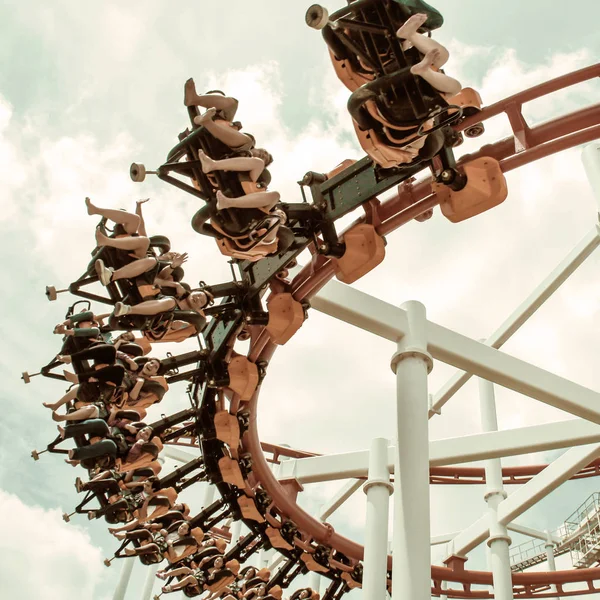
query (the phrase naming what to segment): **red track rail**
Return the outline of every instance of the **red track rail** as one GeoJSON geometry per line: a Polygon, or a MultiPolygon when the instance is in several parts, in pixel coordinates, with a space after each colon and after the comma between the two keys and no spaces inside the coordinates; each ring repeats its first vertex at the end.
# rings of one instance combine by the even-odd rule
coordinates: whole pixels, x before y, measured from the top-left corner
{"type": "MultiPolygon", "coordinates": [[[[464,163],[477,156],[491,156],[499,160],[503,171],[509,171],[558,152],[600,138],[600,104],[589,107],[532,128],[525,122],[520,109],[525,103],[581,82],[600,76],[600,63],[524,91],[484,109],[477,115],[464,121],[458,129],[463,129],[476,122],[483,121],[503,113],[507,114],[514,136],[483,147],[475,154],[464,156],[459,162],[464,163]]],[[[347,556],[359,560],[363,559],[363,547],[334,532],[332,527],[318,521],[297,506],[275,478],[262,451],[257,429],[257,412],[259,389],[248,405],[251,414],[250,426],[242,441],[243,449],[251,453],[253,461],[253,479],[267,491],[280,512],[292,520],[300,530],[310,535],[318,542],[334,547],[347,556]]],[[[539,598],[578,595],[597,592],[592,582],[600,580],[600,568],[554,572],[516,573],[512,575],[515,598],[539,598]],[[577,583],[585,585],[576,591],[564,591],[563,585],[577,583]],[[557,585],[557,592],[550,589],[549,585],[557,585]]],[[[398,195],[378,207],[376,212],[382,224],[377,228],[381,235],[387,234],[437,205],[438,201],[431,187],[431,178],[410,187],[401,186],[398,195]]],[[[442,594],[441,581],[449,582],[448,589],[442,592],[450,597],[461,598],[493,598],[489,591],[470,590],[472,585],[492,586],[492,573],[465,570],[458,566],[454,568],[432,566],[432,594],[442,594]]],[[[333,276],[332,260],[316,255],[312,261],[294,279],[292,288],[296,299],[300,301],[308,299],[319,291],[333,276]]],[[[484,469],[446,467],[433,469],[431,474],[436,483],[456,483],[457,476],[462,483],[482,483],[484,469]]],[[[269,361],[276,349],[264,328],[255,328],[249,359],[269,361]]],[[[515,483],[526,481],[543,469],[545,465],[504,469],[503,474],[515,483]]],[[[593,476],[598,474],[599,464],[595,462],[575,477],[593,476]]],[[[234,413],[239,407],[239,398],[233,396],[231,409],[234,413]]],[[[391,568],[391,556],[387,564],[391,568]]]]}

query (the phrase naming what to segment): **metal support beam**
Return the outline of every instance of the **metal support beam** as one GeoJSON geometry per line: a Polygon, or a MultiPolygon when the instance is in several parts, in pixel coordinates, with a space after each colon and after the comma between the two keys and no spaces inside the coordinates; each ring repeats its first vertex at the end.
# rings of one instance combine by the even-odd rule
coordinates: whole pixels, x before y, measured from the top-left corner
{"type": "MultiPolygon", "coordinates": [[[[570,449],[562,455],[541,472],[501,502],[498,508],[498,520],[501,524],[506,525],[515,519],[567,480],[573,475],[600,455],[600,444],[592,444],[570,449]]],[[[489,533],[489,523],[487,514],[459,534],[453,541],[454,552],[459,555],[465,555],[484,541],[489,533]]]]}
{"type": "Polygon", "coordinates": [[[533,538],[542,540],[547,541],[549,534],[551,541],[555,544],[559,544],[562,540],[557,536],[553,535],[547,532],[544,532],[512,522],[506,525],[507,529],[533,538]]]}
{"type": "Polygon", "coordinates": [[[582,154],[582,158],[587,177],[597,200],[600,213],[600,142],[596,141],[584,147],[582,154]]]}
{"type": "Polygon", "coordinates": [[[406,320],[405,334],[396,338],[400,340],[391,363],[397,382],[397,402],[396,421],[398,442],[395,454],[394,511],[393,543],[392,600],[402,600],[408,598],[429,598],[431,591],[429,458],[428,425],[428,401],[427,378],[434,362],[427,351],[427,323],[424,305],[411,301],[404,304],[403,316],[406,320]]]}
{"type": "Polygon", "coordinates": [[[141,600],[152,600],[152,594],[154,585],[156,581],[156,574],[160,565],[155,564],[147,567],[146,571],[147,571],[144,587],[142,593],[141,600]]]}
{"type": "MultiPolygon", "coordinates": [[[[359,479],[351,479],[325,504],[321,508],[319,519],[324,522],[336,511],[363,485],[363,481],[359,479]]],[[[386,465],[387,463],[387,450],[386,452],[386,465]]]]}
{"type": "MultiPolygon", "coordinates": [[[[589,389],[446,328],[429,321],[426,328],[427,349],[436,359],[533,398],[577,416],[600,423],[600,393],[589,389]]],[[[324,313],[349,323],[394,342],[402,339],[408,331],[408,319],[406,311],[339,282],[331,281],[311,300],[312,307],[324,313]]]]}
{"type": "Polygon", "coordinates": [[[113,595],[113,600],[124,600],[127,589],[133,568],[136,560],[132,557],[122,559],[122,565],[118,582],[113,595]]]}
{"type": "Polygon", "coordinates": [[[386,600],[387,596],[387,553],[389,509],[389,496],[393,491],[387,467],[387,454],[388,440],[383,438],[375,438],[371,446],[369,468],[369,477],[362,490],[367,494],[367,507],[363,566],[364,570],[362,586],[362,592],[365,598],[376,600],[386,600]]]}
{"type": "MultiPolygon", "coordinates": [[[[508,430],[489,432],[454,438],[431,441],[429,445],[429,463],[431,467],[443,466],[577,446],[600,442],[600,425],[581,419],[570,420],[508,430]]],[[[353,452],[287,460],[281,466],[279,478],[295,478],[301,483],[312,483],[351,478],[367,477],[368,451],[353,452]]],[[[393,473],[395,449],[391,446],[388,450],[388,469],[393,473]]],[[[354,484],[350,482],[337,494],[341,496],[344,491],[352,488],[354,484]]]]}
{"type": "MultiPolygon", "coordinates": [[[[503,486],[502,469],[500,458],[495,458],[485,461],[486,487],[485,499],[488,509],[489,536],[487,542],[489,549],[490,568],[492,572],[494,595],[495,600],[513,600],[513,592],[509,553],[509,548],[511,540],[504,525],[499,522],[498,509],[502,502],[507,496],[503,486]]],[[[482,429],[487,432],[498,431],[498,426],[493,383],[479,378],[479,388],[482,429]]]]}
{"type": "MultiPolygon", "coordinates": [[[[484,343],[489,346],[497,349],[503,346],[529,319],[579,267],[594,251],[600,244],[600,230],[596,224],[572,251],[568,254],[546,278],[518,307],[484,343]]],[[[472,375],[462,371],[455,374],[433,397],[432,403],[429,414],[430,418],[435,414],[440,414],[442,407],[468,382],[472,375]]]]}

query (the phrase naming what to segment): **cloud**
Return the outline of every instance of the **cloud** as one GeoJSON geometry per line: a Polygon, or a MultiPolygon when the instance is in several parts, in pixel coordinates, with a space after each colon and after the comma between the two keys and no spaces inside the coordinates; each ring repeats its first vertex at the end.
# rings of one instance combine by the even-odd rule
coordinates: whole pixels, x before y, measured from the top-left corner
{"type": "Polygon", "coordinates": [[[46,510],[41,507],[24,504],[17,496],[0,490],[0,527],[3,533],[0,540],[0,574],[3,596],[10,598],[53,600],[60,598],[66,600],[76,600],[80,598],[101,598],[96,587],[100,580],[103,567],[101,553],[91,542],[88,533],[81,527],[64,524],[58,510],[46,510]]]}

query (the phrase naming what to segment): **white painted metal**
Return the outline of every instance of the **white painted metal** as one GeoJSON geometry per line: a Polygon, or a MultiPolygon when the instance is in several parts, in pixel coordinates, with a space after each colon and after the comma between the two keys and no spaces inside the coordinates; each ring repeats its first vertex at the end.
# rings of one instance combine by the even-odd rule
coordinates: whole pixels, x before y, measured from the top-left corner
{"type": "MultiPolygon", "coordinates": [[[[527,321],[577,269],[593,252],[600,244],[600,233],[596,224],[573,250],[566,256],[548,276],[530,295],[500,326],[484,343],[489,346],[498,349],[516,333],[527,321]]],[[[472,375],[463,371],[457,373],[434,395],[429,414],[430,418],[435,414],[440,414],[441,409],[452,396],[469,381],[472,375]]]]}
{"type": "MultiPolygon", "coordinates": [[[[494,596],[495,600],[513,600],[513,594],[509,553],[509,547],[511,540],[504,525],[499,522],[498,515],[498,508],[500,504],[507,496],[503,486],[502,467],[500,458],[493,458],[485,461],[486,487],[485,500],[488,507],[489,536],[488,540],[490,567],[493,579],[494,596]]],[[[493,383],[479,378],[479,388],[482,429],[487,432],[498,431],[498,426],[493,383]]]]}
{"type": "MultiPolygon", "coordinates": [[[[541,472],[510,495],[498,506],[498,519],[501,524],[506,525],[512,521],[591,462],[600,455],[600,444],[593,444],[570,449],[553,462],[541,472]]],[[[456,554],[465,555],[485,540],[489,531],[489,522],[486,515],[460,533],[453,541],[456,554]]]]}
{"type": "Polygon", "coordinates": [[[325,521],[336,511],[363,485],[363,481],[359,479],[352,479],[345,484],[327,503],[322,506],[319,517],[321,521],[325,521]]]}
{"type": "MultiPolygon", "coordinates": [[[[428,343],[427,348],[434,358],[451,365],[580,417],[600,423],[600,393],[596,392],[446,328],[428,321],[426,331],[428,343]]],[[[407,333],[408,317],[404,310],[338,282],[331,281],[310,301],[313,308],[392,341],[398,341],[407,333]]]]}
{"type": "Polygon", "coordinates": [[[152,594],[155,582],[156,582],[156,574],[160,565],[155,564],[147,567],[147,572],[143,590],[142,593],[141,600],[152,600],[152,594]]]}
{"type": "Polygon", "coordinates": [[[320,594],[321,584],[322,580],[322,576],[319,573],[315,572],[311,572],[310,576],[310,580],[309,586],[316,592],[320,594]]]}
{"type": "Polygon", "coordinates": [[[542,540],[547,540],[549,535],[554,544],[559,544],[562,540],[557,536],[547,532],[544,532],[512,522],[506,525],[507,529],[522,534],[526,535],[530,537],[542,540]]]}
{"type": "MultiPolygon", "coordinates": [[[[548,531],[546,531],[546,542],[545,546],[547,563],[547,571],[556,571],[556,566],[555,562],[554,549],[555,542],[554,541],[554,536],[548,531]]],[[[557,590],[555,585],[552,585],[552,590],[556,592],[557,590]]],[[[549,600],[557,600],[555,597],[549,600]]]]}
{"type": "MultiPolygon", "coordinates": [[[[488,432],[455,438],[436,440],[429,443],[430,466],[443,466],[570,447],[600,442],[600,425],[582,419],[570,419],[570,420],[502,431],[488,432]]],[[[312,483],[342,479],[367,476],[368,460],[368,451],[353,452],[296,459],[292,459],[281,465],[280,477],[285,478],[295,477],[300,483],[312,483]]],[[[388,468],[393,472],[395,448],[388,448],[388,468]]],[[[354,483],[350,482],[342,490],[350,489],[354,483]]]]}
{"type": "Polygon", "coordinates": [[[206,485],[203,502],[203,507],[205,508],[212,504],[214,501],[216,490],[216,486],[212,485],[206,485]]]}
{"type": "Polygon", "coordinates": [[[124,600],[127,589],[135,561],[134,557],[130,557],[122,559],[121,558],[122,564],[118,582],[113,595],[113,600],[124,600]]]}
{"type": "Polygon", "coordinates": [[[383,438],[375,438],[371,445],[368,480],[364,485],[363,489],[367,497],[367,506],[363,565],[364,569],[362,587],[364,597],[374,600],[386,600],[387,554],[389,510],[389,496],[393,491],[387,466],[387,456],[388,440],[383,438]]]}
{"type": "Polygon", "coordinates": [[[192,453],[191,451],[180,449],[182,448],[165,444],[163,451],[164,456],[171,459],[184,464],[198,458],[198,452],[192,453]]]}
{"type": "Polygon", "coordinates": [[[409,301],[403,305],[407,325],[404,336],[399,340],[397,351],[392,359],[392,368],[396,375],[397,385],[397,444],[395,462],[393,547],[392,596],[394,600],[429,598],[431,589],[429,467],[427,375],[433,364],[427,349],[427,323],[424,305],[415,301],[409,301]]]}
{"type": "Polygon", "coordinates": [[[600,208],[600,142],[596,141],[584,147],[582,154],[582,158],[587,177],[594,192],[599,206],[600,208]]]}
{"type": "Polygon", "coordinates": [[[241,534],[242,520],[234,520],[234,521],[231,527],[231,540],[229,546],[231,548],[236,545],[239,540],[241,534]]]}
{"type": "Polygon", "coordinates": [[[454,532],[452,533],[448,533],[437,536],[432,537],[430,540],[430,546],[445,544],[449,542],[457,536],[459,532],[454,532]]]}

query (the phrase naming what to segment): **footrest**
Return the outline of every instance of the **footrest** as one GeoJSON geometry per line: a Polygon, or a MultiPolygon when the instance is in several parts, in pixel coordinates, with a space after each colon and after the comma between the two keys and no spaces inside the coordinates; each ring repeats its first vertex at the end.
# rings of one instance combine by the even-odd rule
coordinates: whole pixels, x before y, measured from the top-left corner
{"type": "Polygon", "coordinates": [[[279,345],[284,345],[298,330],[304,322],[304,310],[301,303],[293,299],[292,294],[288,293],[278,293],[270,296],[267,302],[269,317],[268,324],[266,328],[273,342],[279,345]]]}
{"type": "Polygon", "coordinates": [[[240,442],[240,429],[238,419],[227,411],[223,410],[216,413],[214,419],[216,434],[217,439],[227,444],[229,447],[234,449],[238,447],[240,442]]]}
{"type": "Polygon", "coordinates": [[[329,568],[322,565],[315,560],[312,554],[305,552],[300,555],[302,560],[306,565],[309,570],[315,572],[325,573],[329,572],[329,568]]]}
{"type": "Polygon", "coordinates": [[[229,388],[240,396],[241,400],[246,401],[250,400],[256,389],[259,379],[259,373],[256,364],[252,362],[245,356],[237,355],[232,358],[228,365],[228,372],[230,380],[229,388]]]}
{"type": "Polygon", "coordinates": [[[463,170],[468,180],[466,185],[462,190],[454,191],[442,184],[436,183],[432,185],[433,189],[438,195],[442,214],[452,222],[457,223],[482,213],[500,204],[506,199],[508,192],[506,180],[497,160],[489,157],[480,157],[464,165],[463,170]]]}
{"type": "Polygon", "coordinates": [[[265,520],[264,518],[258,510],[253,500],[245,495],[241,495],[237,500],[239,506],[243,517],[257,522],[262,524],[265,520]]]}
{"type": "Polygon", "coordinates": [[[367,224],[358,224],[346,233],[343,238],[346,248],[344,255],[340,258],[334,261],[334,268],[337,279],[348,284],[352,283],[370,271],[382,262],[385,256],[385,243],[384,238],[378,235],[374,226],[367,224]]]}
{"type": "Polygon", "coordinates": [[[271,527],[266,527],[266,533],[268,537],[271,544],[274,548],[290,550],[290,551],[295,548],[285,540],[281,534],[279,529],[271,527]]]}
{"type": "Polygon", "coordinates": [[[235,486],[242,490],[245,486],[245,482],[239,466],[238,462],[232,458],[224,456],[218,462],[219,471],[224,482],[235,486]]]}

